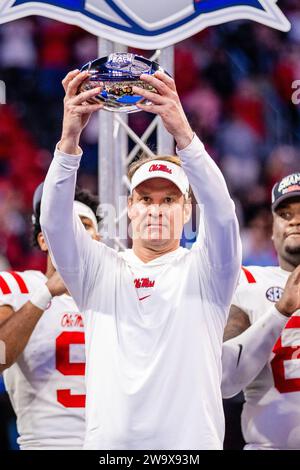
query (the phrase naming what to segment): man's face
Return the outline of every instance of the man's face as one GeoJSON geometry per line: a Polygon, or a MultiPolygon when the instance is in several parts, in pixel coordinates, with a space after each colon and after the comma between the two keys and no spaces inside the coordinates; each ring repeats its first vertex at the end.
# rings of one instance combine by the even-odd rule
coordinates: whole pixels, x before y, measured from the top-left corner
{"type": "MultiPolygon", "coordinates": [[[[99,241],[100,239],[99,233],[95,230],[93,223],[88,217],[80,216],[80,218],[85,228],[90,235],[92,239],[94,239],[99,241]]],[[[48,247],[45,240],[43,235],[42,232],[40,232],[37,239],[39,244],[40,249],[45,252],[48,252],[48,247]]]]}
{"type": "Polygon", "coordinates": [[[80,218],[87,232],[91,235],[92,239],[99,240],[100,238],[98,233],[95,229],[94,225],[91,219],[87,217],[81,216],[80,217],[80,218]]]}
{"type": "Polygon", "coordinates": [[[174,240],[180,240],[182,232],[183,226],[188,220],[190,215],[190,208],[191,204],[186,202],[181,192],[177,186],[169,180],[162,178],[154,178],[140,184],[134,191],[128,202],[128,214],[132,224],[132,236],[133,240],[140,239],[152,245],[162,245],[174,240]]]}
{"type": "Polygon", "coordinates": [[[273,214],[273,239],[276,251],[280,257],[295,267],[300,263],[300,196],[286,201],[279,205],[275,212],[273,214]]]}

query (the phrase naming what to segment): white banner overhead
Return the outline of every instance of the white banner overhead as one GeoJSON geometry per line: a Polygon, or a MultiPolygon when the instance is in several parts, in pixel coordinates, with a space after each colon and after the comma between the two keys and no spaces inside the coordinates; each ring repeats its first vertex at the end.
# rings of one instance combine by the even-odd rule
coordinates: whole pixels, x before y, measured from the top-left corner
{"type": "Polygon", "coordinates": [[[52,0],[40,1],[18,0],[1,0],[0,7],[0,24],[30,15],[40,15],[67,23],[77,25],[95,35],[123,44],[144,49],[155,49],[165,47],[176,43],[202,30],[206,27],[240,19],[252,20],[282,31],[290,30],[290,24],[277,5],[277,0],[153,0],[149,1],[133,0],[52,0]]]}

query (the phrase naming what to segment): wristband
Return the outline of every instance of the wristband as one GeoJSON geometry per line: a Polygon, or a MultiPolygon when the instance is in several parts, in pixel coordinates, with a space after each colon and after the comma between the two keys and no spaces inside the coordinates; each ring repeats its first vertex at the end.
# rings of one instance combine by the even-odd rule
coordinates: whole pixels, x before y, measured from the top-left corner
{"type": "Polygon", "coordinates": [[[29,299],[31,303],[41,310],[44,311],[48,308],[52,298],[53,297],[48,288],[46,284],[43,285],[43,286],[39,288],[36,292],[33,293],[30,299],[29,299]]]}

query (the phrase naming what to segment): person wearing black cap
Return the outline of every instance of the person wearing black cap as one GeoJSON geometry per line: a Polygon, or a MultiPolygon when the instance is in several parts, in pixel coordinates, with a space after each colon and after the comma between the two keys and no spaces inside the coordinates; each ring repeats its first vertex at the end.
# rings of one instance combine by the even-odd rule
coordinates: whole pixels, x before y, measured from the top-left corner
{"type": "MultiPolygon", "coordinates": [[[[3,372],[6,388],[17,417],[17,426],[19,434],[18,442],[22,450],[47,449],[78,449],[82,447],[85,425],[84,413],[85,397],[84,372],[85,368],[84,354],[84,317],[79,311],[73,299],[67,294],[63,283],[53,265],[40,226],[40,209],[43,186],[43,182],[35,191],[33,199],[33,241],[47,256],[47,266],[45,274],[39,271],[7,272],[0,272],[0,345],[4,346],[0,360],[0,372],[3,372]]],[[[78,190],[75,195],[74,210],[93,239],[99,239],[97,215],[98,199],[86,191],[78,190]]]]}
{"type": "Polygon", "coordinates": [[[272,237],[279,261],[279,267],[265,267],[251,266],[243,269],[242,278],[234,296],[224,337],[223,352],[223,373],[222,390],[224,398],[230,398],[244,389],[245,401],[242,414],[242,429],[247,449],[300,449],[300,173],[295,173],[287,176],[273,186],[272,194],[273,232],[272,237]]]}

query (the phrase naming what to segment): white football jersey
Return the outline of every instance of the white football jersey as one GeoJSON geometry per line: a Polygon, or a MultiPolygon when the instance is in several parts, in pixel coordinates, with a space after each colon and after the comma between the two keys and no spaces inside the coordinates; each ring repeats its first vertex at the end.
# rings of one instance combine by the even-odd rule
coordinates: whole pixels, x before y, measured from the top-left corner
{"type": "MultiPolygon", "coordinates": [[[[85,387],[84,382],[85,362],[83,318],[78,309],[73,299],[67,295],[53,298],[49,307],[44,313],[35,328],[26,347],[15,364],[3,372],[5,385],[17,417],[17,426],[19,434],[18,443],[22,449],[73,449],[82,447],[85,427],[84,417],[85,399],[85,387]]],[[[0,272],[0,305],[10,305],[17,311],[29,298],[31,294],[46,282],[47,278],[40,271],[26,271],[21,273],[11,272],[0,272]]]]}
{"type": "MultiPolygon", "coordinates": [[[[268,362],[257,377],[245,390],[245,402],[242,414],[242,428],[244,437],[247,444],[245,449],[300,449],[300,312],[298,309],[288,321],[280,336],[275,344],[268,362]]],[[[265,267],[249,266],[244,271],[244,275],[233,299],[232,303],[247,313],[252,324],[268,311],[270,307],[280,299],[290,273],[278,267],[265,267]]]]}

